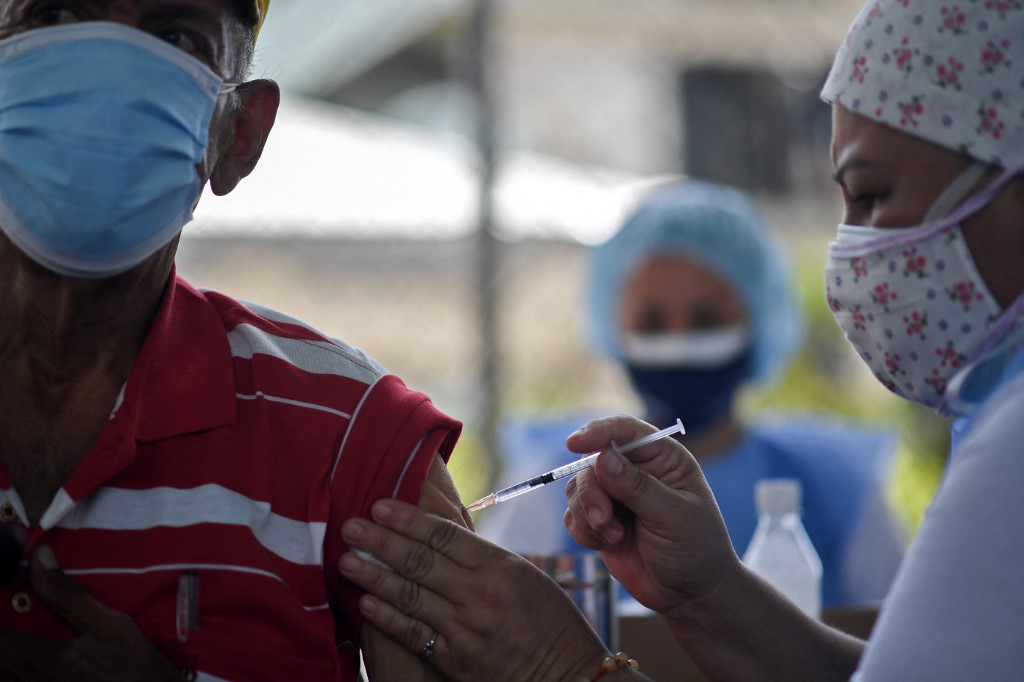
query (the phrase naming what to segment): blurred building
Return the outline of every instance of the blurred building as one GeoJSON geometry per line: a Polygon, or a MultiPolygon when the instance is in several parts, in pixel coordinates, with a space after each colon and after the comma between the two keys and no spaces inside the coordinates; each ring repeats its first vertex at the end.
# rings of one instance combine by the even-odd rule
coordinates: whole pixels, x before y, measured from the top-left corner
{"type": "MultiPolygon", "coordinates": [[[[623,377],[587,352],[580,335],[580,286],[589,244],[608,236],[641,193],[667,176],[683,173],[727,182],[753,191],[782,235],[819,259],[838,216],[828,160],[829,113],[816,94],[859,0],[489,0],[490,22],[480,27],[481,0],[278,0],[261,35],[253,77],[275,78],[286,91],[282,109],[260,166],[228,197],[204,197],[182,242],[178,269],[196,283],[287,311],[365,350],[468,424],[463,448],[491,448],[495,415],[506,410],[617,406],[629,410],[632,398],[623,377]],[[497,149],[489,228],[482,233],[480,181],[489,160],[477,146],[483,119],[490,127],[497,149]],[[493,116],[482,119],[472,73],[483,65],[493,116]]],[[[858,371],[856,358],[839,350],[822,355],[823,372],[858,371]]],[[[838,349],[841,337],[829,318],[819,332],[838,349]]],[[[453,471],[464,482],[468,458],[453,471]]]]}
{"type": "MultiPolygon", "coordinates": [[[[799,191],[817,182],[816,162],[829,137],[828,110],[817,101],[817,92],[845,30],[862,3],[857,0],[492,0],[494,46],[490,76],[497,103],[500,138],[505,147],[535,150],[575,161],[644,173],[685,172],[724,181],[756,191],[799,191]]],[[[259,67],[293,91],[422,125],[433,130],[472,136],[475,117],[473,95],[463,85],[470,18],[475,3],[468,0],[307,0],[274,8],[275,18],[267,27],[259,67]]]]}

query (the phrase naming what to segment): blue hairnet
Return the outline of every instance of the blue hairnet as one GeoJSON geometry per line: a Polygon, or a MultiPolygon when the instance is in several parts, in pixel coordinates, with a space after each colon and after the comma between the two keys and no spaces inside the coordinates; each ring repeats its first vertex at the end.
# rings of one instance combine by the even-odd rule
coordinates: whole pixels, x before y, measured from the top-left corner
{"type": "Polygon", "coordinates": [[[766,379],[784,366],[803,340],[804,320],[783,256],[772,240],[756,206],[746,195],[738,190],[705,181],[689,180],[668,185],[654,192],[634,210],[615,236],[592,250],[586,291],[590,341],[596,350],[622,362],[623,358],[619,340],[619,319],[623,290],[636,270],[655,255],[674,254],[693,259],[725,279],[740,293],[749,315],[752,335],[752,358],[750,380],[766,379]]]}

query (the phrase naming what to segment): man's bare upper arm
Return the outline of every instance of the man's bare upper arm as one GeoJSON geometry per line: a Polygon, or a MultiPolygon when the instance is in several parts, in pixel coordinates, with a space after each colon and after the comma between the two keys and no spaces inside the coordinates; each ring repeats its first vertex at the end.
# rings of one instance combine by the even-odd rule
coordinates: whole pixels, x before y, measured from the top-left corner
{"type": "MultiPolygon", "coordinates": [[[[363,653],[370,679],[399,680],[406,682],[424,682],[444,679],[430,665],[401,645],[369,624],[365,624],[362,631],[363,653]]],[[[473,530],[472,521],[462,502],[446,464],[440,454],[435,454],[420,496],[419,506],[430,513],[443,517],[473,530]]]]}
{"type": "Polygon", "coordinates": [[[435,455],[425,483],[417,506],[431,513],[451,520],[470,529],[474,529],[471,517],[463,504],[447,466],[439,453],[435,455]]]}

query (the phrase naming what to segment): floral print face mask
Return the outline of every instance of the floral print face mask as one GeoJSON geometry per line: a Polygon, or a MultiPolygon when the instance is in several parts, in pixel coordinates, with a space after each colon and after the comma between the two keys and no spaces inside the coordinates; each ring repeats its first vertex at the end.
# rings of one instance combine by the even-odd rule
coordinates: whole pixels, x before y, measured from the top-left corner
{"type": "Polygon", "coordinates": [[[1020,317],[1017,302],[1003,314],[980,276],[965,243],[959,223],[985,206],[1015,172],[1007,172],[951,213],[948,208],[959,202],[985,169],[975,163],[942,194],[919,227],[887,229],[840,224],[836,240],[830,246],[825,272],[827,301],[846,337],[882,384],[901,397],[942,412],[947,383],[954,374],[992,346],[1020,317]]]}

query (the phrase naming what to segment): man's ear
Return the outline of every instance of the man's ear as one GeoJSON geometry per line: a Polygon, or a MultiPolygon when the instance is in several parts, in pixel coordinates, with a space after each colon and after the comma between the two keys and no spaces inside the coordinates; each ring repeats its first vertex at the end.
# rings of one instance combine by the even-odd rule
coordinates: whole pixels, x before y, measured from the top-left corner
{"type": "Polygon", "coordinates": [[[235,120],[232,143],[220,156],[210,176],[210,186],[214,194],[221,196],[230,193],[241,180],[252,172],[260,158],[276,118],[281,96],[279,85],[272,80],[260,79],[238,85],[237,93],[241,100],[241,109],[235,120]]]}

